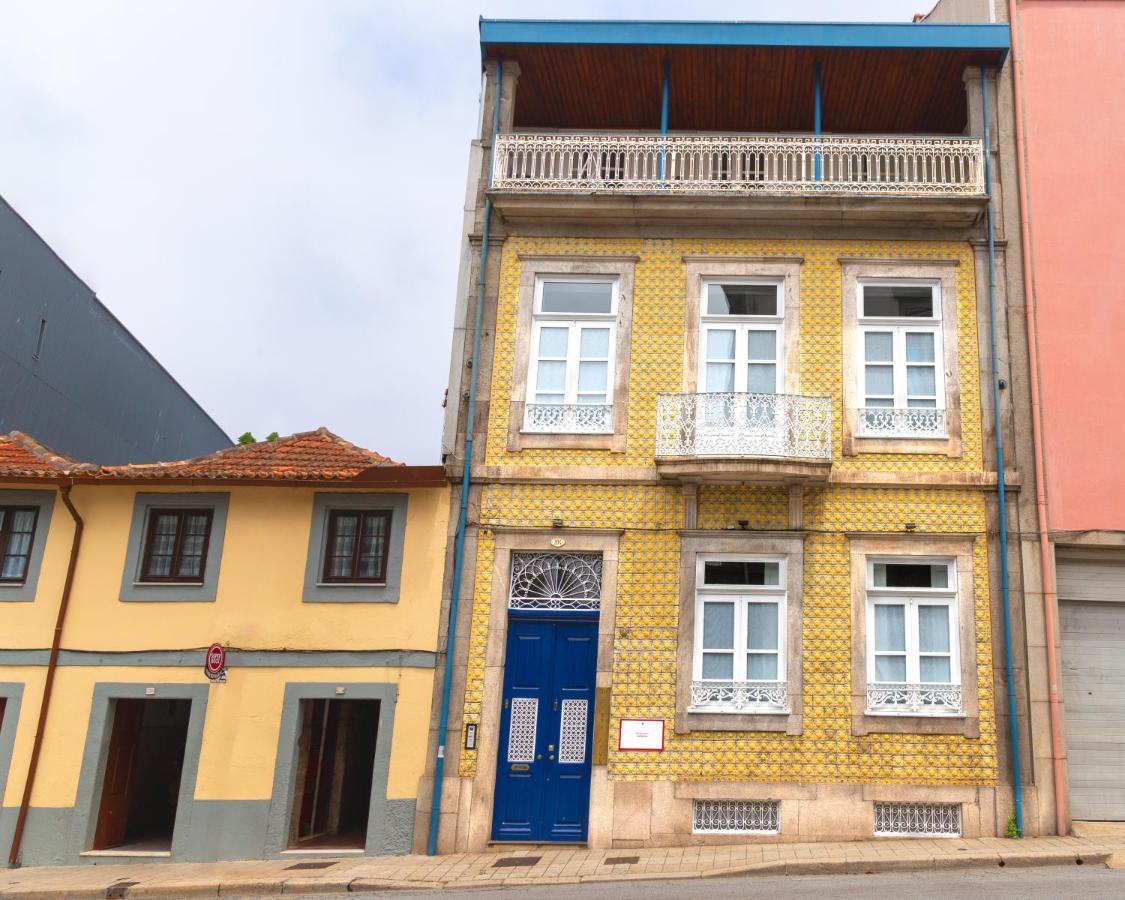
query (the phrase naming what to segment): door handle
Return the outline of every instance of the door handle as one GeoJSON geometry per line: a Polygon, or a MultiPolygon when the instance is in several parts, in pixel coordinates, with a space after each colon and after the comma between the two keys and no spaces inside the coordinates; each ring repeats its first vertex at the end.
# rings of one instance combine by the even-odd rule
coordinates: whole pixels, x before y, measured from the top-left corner
{"type": "Polygon", "coordinates": [[[538,754],[536,758],[536,759],[541,761],[542,759],[542,754],[538,754]]]}
{"type": "Polygon", "coordinates": [[[553,754],[548,756],[549,761],[553,761],[555,757],[554,756],[553,754]]]}

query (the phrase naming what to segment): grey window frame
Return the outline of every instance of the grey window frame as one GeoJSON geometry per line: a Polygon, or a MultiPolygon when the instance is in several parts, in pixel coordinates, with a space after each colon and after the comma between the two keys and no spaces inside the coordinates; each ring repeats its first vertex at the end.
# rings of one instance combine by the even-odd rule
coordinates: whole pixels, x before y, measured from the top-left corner
{"type": "Polygon", "coordinates": [[[302,595],[302,602],[363,603],[393,603],[399,600],[408,510],[408,495],[404,493],[378,493],[370,492],[342,493],[319,492],[314,495],[309,540],[302,595]],[[379,582],[324,582],[323,577],[329,516],[333,510],[352,510],[389,511],[391,520],[384,581],[379,582]]]}
{"type": "Polygon", "coordinates": [[[128,602],[215,602],[230,499],[229,492],[139,492],[135,495],[119,599],[128,602]],[[153,510],[208,508],[212,510],[211,528],[202,581],[164,582],[142,581],[141,569],[148,532],[149,518],[153,510]]]}
{"type": "Polygon", "coordinates": [[[14,490],[2,489],[0,493],[0,506],[36,507],[38,512],[26,575],[22,582],[0,582],[0,601],[31,602],[35,599],[56,494],[54,490],[14,490]]]}

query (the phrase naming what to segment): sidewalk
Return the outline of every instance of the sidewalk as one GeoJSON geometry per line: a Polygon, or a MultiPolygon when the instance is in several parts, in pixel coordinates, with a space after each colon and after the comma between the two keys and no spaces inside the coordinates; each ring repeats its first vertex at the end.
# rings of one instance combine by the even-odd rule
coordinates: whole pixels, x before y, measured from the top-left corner
{"type": "Polygon", "coordinates": [[[745,874],[814,874],[855,873],[971,867],[1100,864],[1116,853],[1125,861],[1125,837],[1116,834],[1061,838],[1001,839],[890,839],[841,843],[748,844],[626,850],[589,850],[577,847],[504,848],[485,853],[436,856],[317,858],[298,856],[282,860],[213,863],[129,864],[0,870],[0,896],[7,898],[54,898],[263,896],[299,893],[345,893],[349,891],[542,884],[712,877],[745,874]]]}

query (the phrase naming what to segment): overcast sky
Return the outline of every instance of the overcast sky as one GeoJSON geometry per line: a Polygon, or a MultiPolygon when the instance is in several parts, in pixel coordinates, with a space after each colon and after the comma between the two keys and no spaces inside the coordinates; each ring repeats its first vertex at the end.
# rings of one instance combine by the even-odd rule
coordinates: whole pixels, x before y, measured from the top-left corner
{"type": "Polygon", "coordinates": [[[302,431],[323,425],[358,443],[411,463],[436,463],[440,449],[441,402],[447,375],[468,149],[476,123],[480,83],[476,17],[660,18],[908,21],[932,0],[819,0],[776,2],[502,2],[495,0],[388,2],[349,0],[0,0],[0,192],[94,290],[108,307],[230,434],[302,431]]]}

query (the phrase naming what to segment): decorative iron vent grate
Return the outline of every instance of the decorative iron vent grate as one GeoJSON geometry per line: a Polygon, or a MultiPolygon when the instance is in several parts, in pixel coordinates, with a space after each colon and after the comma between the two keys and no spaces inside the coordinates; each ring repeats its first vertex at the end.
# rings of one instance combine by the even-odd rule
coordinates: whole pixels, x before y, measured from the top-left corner
{"type": "Polygon", "coordinates": [[[695,800],[693,807],[693,833],[740,834],[778,834],[780,830],[780,801],[736,800],[695,800]]]}
{"type": "Polygon", "coordinates": [[[887,802],[876,802],[874,806],[874,832],[876,836],[919,837],[959,837],[961,833],[961,804],[887,802]]]}

